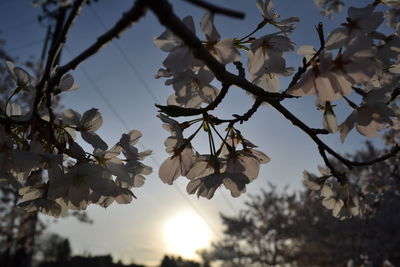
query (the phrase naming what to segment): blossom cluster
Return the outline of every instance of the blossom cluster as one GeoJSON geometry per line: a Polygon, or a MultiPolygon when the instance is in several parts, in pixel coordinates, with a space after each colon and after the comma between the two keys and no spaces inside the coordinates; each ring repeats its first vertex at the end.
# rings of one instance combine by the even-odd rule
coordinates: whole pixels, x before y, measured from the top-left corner
{"type": "MultiPolygon", "coordinates": [[[[57,115],[50,115],[51,110],[42,109],[36,116],[32,110],[25,112],[12,98],[23,92],[33,95],[37,83],[34,78],[30,76],[28,72],[10,62],[6,62],[7,67],[17,86],[15,90],[1,109],[1,119],[4,124],[0,125],[0,183],[9,183],[16,189],[21,197],[18,205],[28,211],[38,211],[56,217],[67,215],[68,209],[77,210],[84,210],[90,204],[97,204],[107,208],[112,202],[123,203],[130,203],[135,196],[130,189],[134,187],[139,187],[143,185],[145,179],[143,175],[149,175],[152,171],[151,167],[145,165],[141,161],[152,152],[150,151],[139,152],[135,146],[142,134],[136,130],[123,134],[117,144],[110,148],[96,132],[102,124],[103,120],[99,111],[93,108],[81,114],[69,108],[57,115]],[[86,152],[77,141],[76,133],[80,132],[81,139],[93,147],[93,153],[86,152]],[[32,178],[39,173],[39,180],[32,178]]],[[[79,88],[70,74],[66,74],[60,80],[59,84],[55,86],[54,94],[75,90],[79,88]]],[[[52,73],[56,73],[58,69],[54,69],[52,73]]]]}
{"type": "MultiPolygon", "coordinates": [[[[113,202],[128,203],[135,197],[130,189],[143,185],[145,178],[153,170],[142,162],[152,151],[139,152],[135,146],[142,134],[136,130],[123,134],[118,142],[110,148],[97,132],[103,121],[101,114],[94,107],[81,114],[71,109],[55,112],[52,100],[59,94],[79,89],[69,71],[75,68],[144,14],[149,7],[168,28],[153,40],[156,46],[168,54],[155,77],[166,79],[165,84],[174,90],[167,100],[167,106],[159,106],[162,112],[158,116],[170,135],[164,143],[169,157],[160,165],[159,176],[164,183],[171,184],[180,176],[188,178],[187,193],[211,199],[222,184],[236,198],[246,191],[246,185],[258,178],[261,164],[269,163],[270,158],[255,147],[235,125],[247,121],[265,101],[315,141],[328,169],[321,169],[322,176],[318,177],[305,172],[305,183],[311,190],[320,193],[323,205],[339,218],[361,215],[366,198],[356,193],[344,170],[338,172],[326,154],[328,154],[351,169],[353,162],[343,158],[320,139],[317,135],[339,132],[342,143],[354,127],[361,135],[372,138],[388,128],[394,129],[393,136],[398,137],[400,111],[396,102],[399,94],[400,68],[399,1],[386,0],[376,1],[364,7],[349,7],[346,22],[325,37],[322,25],[317,26],[317,37],[321,41],[318,49],[308,45],[299,47],[298,52],[304,58],[298,70],[287,65],[285,56],[297,48],[291,37],[299,21],[298,17],[281,18],[271,0],[256,0],[260,21],[254,30],[242,37],[222,38],[214,23],[212,8],[201,18],[200,25],[204,41],[197,40],[194,19],[189,15],[180,21],[160,18],[166,14],[156,9],[163,5],[167,9],[166,1],[137,1],[115,26],[75,59],[59,69],[49,60],[42,77],[36,80],[26,71],[10,62],[5,63],[16,84],[15,90],[0,107],[0,183],[12,184],[22,196],[19,205],[30,211],[39,211],[57,217],[64,215],[68,209],[83,210],[91,203],[106,207],[113,202]],[[232,119],[221,119],[209,113],[217,108],[233,83],[255,97],[255,104],[243,115],[234,114],[232,119]],[[315,96],[317,109],[323,110],[322,129],[312,129],[285,108],[281,102],[288,98],[295,99],[310,95],[315,96]],[[209,152],[202,154],[191,144],[201,131],[208,136],[209,152]],[[31,95],[34,103],[27,111],[13,100],[22,93],[31,95]],[[340,101],[349,107],[350,113],[340,124],[334,109],[340,101]],[[220,65],[235,65],[239,75],[217,73],[220,65]],[[281,90],[281,76],[293,76],[287,89],[281,90]],[[179,122],[171,117],[185,117],[194,115],[200,116],[189,121],[179,122]],[[394,30],[390,34],[381,30],[384,21],[394,30]],[[83,141],[92,147],[93,152],[86,152],[82,146],[83,141]],[[197,47],[186,40],[185,35],[198,42],[197,47]],[[171,22],[186,29],[172,29],[171,22]],[[33,179],[38,173],[41,177],[39,182],[33,179]],[[241,63],[247,57],[246,69],[241,63]],[[218,88],[215,76],[223,86],[218,88]],[[220,130],[226,124],[224,135],[220,130]]],[[[346,3],[336,0],[315,0],[327,16],[340,11],[346,3]]],[[[71,22],[85,2],[75,1],[68,22],[71,22]]],[[[385,159],[395,156],[399,150],[398,141],[388,137],[395,149],[385,159]]],[[[60,41],[49,54],[54,59],[62,48],[60,41]]],[[[365,189],[362,193],[365,197],[371,190],[365,189]]],[[[69,29],[64,29],[62,34],[67,34],[69,29]]],[[[222,72],[227,73],[226,69],[220,68],[222,72]]]]}
{"type": "MultiPolygon", "coordinates": [[[[217,189],[222,184],[231,191],[232,196],[237,197],[245,191],[245,185],[257,178],[261,164],[269,162],[269,158],[262,152],[255,149],[255,145],[243,138],[240,132],[233,127],[228,127],[226,138],[222,138],[215,128],[212,119],[203,118],[202,123],[210,138],[210,154],[199,155],[192,147],[190,140],[184,139],[182,133],[184,129],[180,123],[160,113],[159,118],[164,122],[164,127],[172,133],[165,143],[167,152],[173,155],[164,161],[160,168],[159,175],[164,182],[170,184],[179,176],[186,176],[190,181],[187,186],[187,193],[208,198],[212,197],[217,189]],[[214,129],[221,138],[221,146],[216,150],[212,134],[214,129]],[[237,150],[237,145],[242,145],[242,150],[237,150]]],[[[295,23],[299,21],[297,17],[292,17],[280,20],[271,1],[264,1],[258,0],[257,5],[261,13],[262,22],[259,27],[268,24],[273,26],[280,31],[255,38],[249,35],[242,38],[230,38],[222,39],[214,24],[214,15],[208,11],[199,23],[206,39],[201,44],[223,65],[241,61],[240,49],[248,50],[248,69],[251,81],[268,92],[279,92],[279,84],[278,75],[288,75],[294,70],[287,67],[283,54],[294,50],[295,44],[287,37],[295,29],[295,23]]],[[[167,104],[187,108],[198,108],[205,104],[211,104],[218,96],[219,90],[211,84],[214,78],[212,71],[202,62],[197,59],[186,45],[171,30],[167,30],[159,36],[154,38],[154,43],[162,50],[169,53],[163,63],[164,67],[157,72],[156,78],[168,78],[164,84],[173,86],[174,92],[167,100],[167,104]]],[[[181,20],[191,32],[195,33],[194,21],[190,15],[181,20]]]]}
{"type": "MultiPolygon", "coordinates": [[[[399,109],[396,103],[400,69],[398,52],[400,47],[399,37],[397,33],[387,35],[378,30],[386,18],[388,24],[398,30],[397,17],[389,14],[398,8],[397,1],[381,1],[390,8],[386,12],[376,11],[377,2],[360,8],[349,7],[347,20],[339,28],[332,30],[325,40],[322,26],[317,28],[321,46],[318,50],[308,44],[299,48],[298,53],[304,56],[303,65],[295,75],[295,69],[286,65],[284,54],[295,50],[297,45],[289,38],[299,20],[296,16],[281,20],[270,0],[257,0],[256,5],[261,14],[261,21],[253,32],[242,38],[230,38],[222,39],[214,24],[212,13],[207,12],[199,23],[206,39],[201,43],[221,64],[226,65],[240,61],[247,55],[247,75],[250,82],[267,92],[284,94],[296,98],[311,95],[316,96],[317,108],[324,111],[323,118],[323,128],[329,133],[340,132],[340,139],[343,143],[350,131],[354,128],[362,135],[372,138],[377,136],[379,132],[390,127],[395,129],[400,127],[397,117],[399,109]],[[351,113],[342,123],[338,125],[334,109],[338,101],[343,101],[351,108],[351,113]],[[281,91],[279,76],[289,76],[294,74],[294,78],[287,90],[281,91]],[[262,31],[265,25],[270,25],[271,32],[256,37],[256,33],[262,31]],[[360,97],[360,105],[354,102],[360,97]]],[[[246,184],[254,180],[258,175],[260,164],[269,162],[269,158],[262,152],[254,149],[254,144],[243,138],[242,133],[232,126],[239,120],[223,121],[228,123],[225,139],[218,133],[214,126],[223,122],[203,112],[203,117],[189,122],[180,123],[163,114],[158,115],[172,135],[165,142],[167,152],[172,155],[161,164],[159,175],[165,183],[172,184],[177,177],[184,176],[190,180],[187,186],[188,193],[204,197],[211,198],[218,187],[223,184],[235,198],[244,192],[246,184]],[[187,139],[183,138],[183,131],[200,121],[209,136],[210,154],[201,155],[192,147],[191,142],[198,130],[187,139]],[[221,144],[216,150],[212,134],[214,130],[221,139],[221,144]],[[243,150],[237,150],[238,143],[242,145],[243,150]]],[[[218,91],[212,82],[214,77],[208,66],[197,58],[186,44],[169,29],[154,39],[154,43],[162,50],[169,53],[163,63],[164,68],[158,71],[155,78],[167,78],[165,84],[173,87],[174,91],[167,100],[170,110],[175,106],[183,108],[202,108],[207,112],[207,105],[216,101],[220,101],[218,91]]],[[[334,216],[342,219],[361,214],[361,206],[365,205],[345,177],[339,182],[336,172],[328,173],[324,169],[322,177],[316,177],[305,171],[305,183],[314,191],[319,191],[324,206],[332,211],[334,216]]],[[[344,5],[343,1],[316,1],[316,4],[325,9],[324,14],[330,15],[341,10],[344,5]]],[[[193,18],[189,16],[183,19],[183,23],[191,32],[195,33],[193,18]]],[[[168,112],[166,108],[160,110],[168,115],[179,117],[185,114],[168,112]]],[[[326,158],[328,168],[333,168],[326,158]]]]}
{"type": "Polygon", "coordinates": [[[327,209],[332,211],[332,215],[342,220],[349,218],[353,216],[357,216],[364,212],[365,214],[365,204],[350,183],[341,184],[336,177],[333,177],[331,173],[326,169],[320,166],[317,166],[322,176],[317,176],[304,170],[303,176],[304,180],[303,179],[304,184],[313,194],[322,199],[322,205],[327,209]]]}

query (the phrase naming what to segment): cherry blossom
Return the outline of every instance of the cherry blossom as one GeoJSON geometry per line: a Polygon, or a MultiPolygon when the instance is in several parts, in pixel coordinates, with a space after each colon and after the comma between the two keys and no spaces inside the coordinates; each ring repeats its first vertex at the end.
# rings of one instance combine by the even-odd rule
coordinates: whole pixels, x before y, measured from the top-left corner
{"type": "Polygon", "coordinates": [[[373,5],[369,5],[363,8],[349,7],[348,14],[347,22],[342,24],[345,27],[338,28],[332,31],[329,35],[326,42],[325,47],[330,50],[340,48],[349,44],[353,39],[358,38],[364,34],[370,33],[377,29],[379,25],[383,22],[383,12],[374,12],[375,7],[373,5]]]}
{"type": "Polygon", "coordinates": [[[166,159],[161,165],[159,171],[159,175],[161,179],[164,183],[171,184],[177,179],[180,175],[185,176],[193,164],[195,160],[195,154],[191,146],[190,142],[183,138],[182,130],[178,122],[162,114],[159,114],[159,118],[165,123],[163,127],[171,132],[171,137],[167,138],[165,144],[167,153],[172,153],[171,157],[166,159]]]}
{"type": "Polygon", "coordinates": [[[311,67],[299,82],[288,90],[288,93],[296,96],[311,95],[315,94],[323,101],[335,101],[342,97],[351,93],[353,85],[367,81],[373,77],[377,68],[377,64],[374,60],[375,51],[370,40],[366,38],[357,38],[350,43],[344,53],[339,53],[334,60],[331,53],[325,50],[322,51],[320,57],[320,63],[312,62],[311,67]]]}
{"type": "Polygon", "coordinates": [[[19,67],[14,66],[14,65],[11,61],[6,61],[7,70],[13,78],[17,85],[20,90],[31,91],[32,83],[32,77],[23,69],[19,67]]]}
{"type": "Polygon", "coordinates": [[[286,19],[278,20],[279,17],[280,19],[280,15],[276,13],[276,11],[272,2],[273,1],[267,0],[257,0],[256,3],[257,7],[260,11],[264,19],[264,23],[268,23],[276,27],[282,31],[283,32],[288,33],[292,32],[295,28],[295,23],[299,22],[299,18],[297,17],[290,17],[286,19]]]}
{"type": "MultiPolygon", "coordinates": [[[[157,47],[166,52],[170,53],[164,61],[163,64],[169,71],[177,72],[181,72],[196,66],[200,66],[201,64],[193,55],[189,48],[178,38],[169,30],[167,30],[158,37],[154,37],[153,41],[157,47]]],[[[195,33],[195,28],[193,19],[191,16],[187,16],[182,20],[186,27],[194,33],[195,33]]]]}
{"type": "Polygon", "coordinates": [[[350,131],[351,131],[355,126],[359,133],[368,137],[372,138],[377,136],[379,131],[383,129],[388,125],[392,125],[393,123],[391,117],[395,117],[395,113],[391,108],[387,106],[387,102],[390,98],[393,88],[389,87],[387,88],[375,89],[370,91],[365,97],[361,106],[356,108],[344,122],[339,126],[340,134],[340,138],[343,143],[344,141],[350,131]]]}
{"type": "Polygon", "coordinates": [[[282,35],[276,34],[269,34],[257,39],[251,44],[250,49],[248,55],[248,69],[251,74],[255,76],[260,76],[265,73],[272,73],[283,74],[287,72],[286,67],[285,60],[282,53],[294,50],[294,43],[287,37],[282,35]]]}
{"type": "Polygon", "coordinates": [[[217,89],[209,83],[215,78],[211,71],[203,67],[198,70],[197,74],[191,70],[187,70],[183,72],[179,73],[171,79],[167,80],[165,84],[172,84],[175,91],[175,93],[169,97],[167,101],[168,105],[175,105],[182,106],[190,108],[196,108],[200,107],[202,103],[211,103],[215,98],[218,94],[218,89],[217,89]]]}
{"type": "Polygon", "coordinates": [[[205,46],[217,59],[219,61],[223,64],[227,64],[236,61],[240,61],[240,55],[239,51],[235,48],[234,42],[232,38],[221,40],[220,35],[216,29],[214,23],[214,15],[208,11],[203,17],[200,23],[201,28],[206,38],[205,46]]]}

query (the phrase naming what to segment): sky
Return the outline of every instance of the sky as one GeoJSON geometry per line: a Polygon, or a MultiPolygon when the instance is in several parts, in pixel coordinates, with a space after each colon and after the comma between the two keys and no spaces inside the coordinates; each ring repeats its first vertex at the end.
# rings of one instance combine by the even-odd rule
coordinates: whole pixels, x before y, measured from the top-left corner
{"type": "MultiPolygon", "coordinates": [[[[95,106],[103,115],[104,123],[98,133],[111,145],[115,144],[122,134],[136,128],[143,133],[139,150],[151,149],[154,153],[144,163],[153,167],[153,174],[149,175],[144,186],[133,191],[138,199],[127,205],[113,205],[106,209],[91,205],[86,212],[94,221],[93,225],[82,224],[71,218],[61,219],[56,221],[48,217],[42,217],[49,225],[49,230],[69,238],[75,254],[88,252],[94,255],[111,253],[115,259],[150,264],[157,264],[165,253],[179,253],[168,242],[168,234],[190,226],[188,235],[192,234],[191,239],[202,228],[210,237],[206,244],[221,237],[223,228],[218,214],[234,215],[245,206],[248,195],[259,193],[261,189],[267,189],[270,182],[282,189],[288,184],[290,190],[300,189],[303,169],[315,171],[317,165],[322,163],[315,144],[303,133],[270,107],[265,105],[247,122],[239,128],[245,137],[254,143],[271,158],[271,162],[261,167],[259,178],[247,186],[247,192],[239,198],[232,198],[227,190],[220,188],[211,200],[199,199],[195,196],[186,194],[186,180],[181,176],[172,187],[165,184],[158,178],[158,167],[167,156],[163,143],[168,134],[161,126],[154,103],[166,104],[166,99],[173,91],[165,85],[162,79],[156,80],[154,76],[167,54],[161,51],[153,44],[152,39],[164,31],[153,14],[149,11],[146,16],[126,31],[121,37],[104,48],[100,52],[83,63],[71,73],[80,86],[80,90],[63,95],[62,102],[63,107],[74,109],[82,113],[95,106]]],[[[35,8],[26,0],[0,0],[0,39],[5,39],[5,50],[22,61],[31,57],[35,60],[39,58],[47,29],[36,21],[41,9],[35,8]]],[[[67,62],[96,40],[98,36],[115,23],[124,11],[130,7],[132,1],[112,0],[101,0],[82,11],[71,32],[62,55],[61,63],[67,62]]],[[[344,21],[344,15],[337,15],[333,21],[321,16],[311,0],[280,0],[275,2],[277,12],[284,18],[290,16],[299,16],[301,21],[291,38],[298,45],[318,45],[318,38],[313,27],[322,20],[327,32],[344,21]]],[[[262,20],[254,1],[234,0],[220,0],[213,3],[245,12],[245,20],[240,20],[219,16],[214,20],[222,38],[246,36],[262,20]]],[[[315,110],[315,97],[306,97],[299,100],[287,100],[283,104],[312,127],[322,128],[322,112],[315,110]]],[[[252,104],[251,98],[237,88],[232,88],[215,114],[224,118],[245,112],[252,104]]],[[[365,139],[352,131],[344,144],[340,143],[338,133],[323,139],[339,152],[344,153],[360,149],[365,139]]],[[[199,34],[199,22],[205,11],[179,0],[171,0],[176,12],[181,18],[192,14],[199,34]]],[[[335,110],[339,122],[343,122],[350,109],[340,102],[335,110]]],[[[287,65],[297,68],[301,62],[301,57],[294,52],[287,55],[287,65]]],[[[195,141],[194,146],[201,152],[206,152],[208,145],[204,139],[195,141]]],[[[275,29],[266,26],[257,36],[272,33],[275,29]]],[[[361,0],[353,0],[354,5],[360,6],[361,0]]],[[[288,82],[283,78],[281,85],[283,89],[288,82]]],[[[243,53],[243,64],[247,60],[243,53]]]]}

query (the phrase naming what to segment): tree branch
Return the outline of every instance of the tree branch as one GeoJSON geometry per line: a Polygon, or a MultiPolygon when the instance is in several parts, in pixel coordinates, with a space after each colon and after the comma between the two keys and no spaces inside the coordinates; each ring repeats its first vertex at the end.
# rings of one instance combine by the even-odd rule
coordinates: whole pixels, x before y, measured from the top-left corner
{"type": "Polygon", "coordinates": [[[124,13],[122,16],[112,28],[99,37],[98,37],[97,41],[77,56],[69,62],[58,69],[57,76],[61,76],[71,70],[74,69],[81,63],[88,58],[95,54],[108,43],[112,40],[119,37],[123,31],[127,29],[133,23],[139,20],[145,13],[146,9],[145,0],[137,0],[131,9],[124,13]]]}
{"type": "Polygon", "coordinates": [[[185,1],[197,6],[204,8],[211,12],[211,13],[220,14],[227,16],[236,18],[241,19],[245,18],[245,14],[241,12],[216,6],[205,1],[199,0],[185,0],[185,1]]]}
{"type": "MultiPolygon", "coordinates": [[[[50,77],[51,70],[53,69],[55,60],[60,52],[73,23],[79,14],[81,9],[88,0],[78,0],[74,2],[74,3],[71,11],[65,24],[62,29],[62,32],[60,33],[58,38],[54,45],[50,49],[44,73],[40,81],[36,87],[36,94],[33,106],[33,110],[32,117],[36,116],[38,111],[39,105],[44,93],[44,86],[46,82],[50,77]]],[[[47,85],[47,90],[52,90],[52,86],[49,82],[47,85]]],[[[58,83],[62,75],[60,77],[51,84],[58,83]]],[[[67,7],[61,7],[61,9],[65,9],[67,7]]]]}

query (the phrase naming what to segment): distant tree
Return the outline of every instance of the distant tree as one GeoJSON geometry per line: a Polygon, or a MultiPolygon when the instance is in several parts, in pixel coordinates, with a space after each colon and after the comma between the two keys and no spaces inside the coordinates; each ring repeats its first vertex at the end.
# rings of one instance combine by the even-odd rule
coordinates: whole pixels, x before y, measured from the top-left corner
{"type": "Polygon", "coordinates": [[[201,267],[200,263],[190,260],[183,259],[182,257],[178,256],[171,256],[165,255],[161,262],[160,267],[201,267]]]}
{"type": "Polygon", "coordinates": [[[39,259],[41,257],[41,261],[48,262],[65,262],[69,260],[71,256],[71,249],[70,244],[68,239],[62,237],[57,234],[48,234],[43,236],[38,240],[35,253],[39,259]]]}
{"type": "MultiPolygon", "coordinates": [[[[213,249],[205,254],[213,260],[221,260],[223,266],[369,266],[400,266],[400,255],[398,251],[400,244],[400,213],[395,211],[400,205],[400,185],[399,158],[390,161],[382,162],[367,170],[359,168],[352,169],[350,178],[361,186],[352,188],[356,191],[362,191],[364,186],[374,186],[375,191],[379,191],[381,186],[386,186],[378,198],[373,198],[365,201],[370,204],[365,214],[346,220],[340,220],[334,217],[320,202],[321,197],[317,191],[306,189],[299,192],[278,192],[275,187],[271,185],[268,191],[263,190],[260,195],[253,196],[246,204],[246,208],[236,216],[229,216],[221,215],[222,221],[225,226],[224,238],[213,245],[213,249]]],[[[366,150],[357,152],[352,157],[356,160],[367,160],[382,152],[367,142],[366,150]]],[[[387,141],[396,136],[389,132],[384,137],[387,141]]]]}

